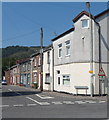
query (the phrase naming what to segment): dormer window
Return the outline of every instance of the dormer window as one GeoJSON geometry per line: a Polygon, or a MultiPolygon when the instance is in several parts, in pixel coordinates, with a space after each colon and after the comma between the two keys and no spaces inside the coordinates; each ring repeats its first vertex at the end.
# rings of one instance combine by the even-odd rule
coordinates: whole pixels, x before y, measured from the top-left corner
{"type": "Polygon", "coordinates": [[[82,28],[88,28],[89,26],[89,20],[88,19],[84,19],[83,21],[82,19],[82,28]]]}

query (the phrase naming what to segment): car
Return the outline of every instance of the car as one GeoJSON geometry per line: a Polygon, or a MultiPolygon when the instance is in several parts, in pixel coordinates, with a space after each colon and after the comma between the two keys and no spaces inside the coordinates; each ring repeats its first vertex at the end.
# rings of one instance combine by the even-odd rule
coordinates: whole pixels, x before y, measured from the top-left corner
{"type": "Polygon", "coordinates": [[[2,80],[2,85],[7,85],[7,81],[6,80],[2,80]]]}

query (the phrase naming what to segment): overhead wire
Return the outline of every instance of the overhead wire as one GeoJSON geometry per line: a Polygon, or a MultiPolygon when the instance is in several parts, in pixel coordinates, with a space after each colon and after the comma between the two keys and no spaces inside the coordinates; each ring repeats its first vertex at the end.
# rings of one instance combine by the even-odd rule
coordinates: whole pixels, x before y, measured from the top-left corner
{"type": "Polygon", "coordinates": [[[19,38],[24,37],[31,34],[38,32],[39,30],[36,31],[35,29],[34,31],[20,35],[10,38],[3,40],[2,39],[3,42],[9,40],[7,41],[19,38]]]}

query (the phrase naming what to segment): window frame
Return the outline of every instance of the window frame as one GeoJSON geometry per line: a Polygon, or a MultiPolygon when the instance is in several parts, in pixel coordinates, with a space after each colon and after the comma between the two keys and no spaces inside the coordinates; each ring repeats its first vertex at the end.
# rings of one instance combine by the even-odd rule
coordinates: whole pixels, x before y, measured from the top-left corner
{"type": "Polygon", "coordinates": [[[59,44],[58,45],[58,58],[62,58],[62,43],[61,43],[59,44]],[[60,52],[59,52],[61,49],[61,55],[60,57],[60,52]]]}
{"type": "Polygon", "coordinates": [[[50,81],[50,73],[47,73],[45,74],[45,84],[50,84],[52,82],[50,81]],[[47,78],[49,78],[48,80],[47,78]],[[47,76],[47,75],[49,75],[47,76]],[[49,76],[49,77],[48,77],[49,76]]]}
{"type": "Polygon", "coordinates": [[[50,64],[50,51],[47,51],[47,64],[50,64]]]}
{"type": "MultiPolygon", "coordinates": [[[[70,74],[66,74],[62,75],[62,78],[63,86],[70,86],[70,74]],[[63,80],[63,77],[64,76],[69,76],[69,84],[64,84],[65,77],[63,80]]],[[[67,77],[66,80],[68,79],[67,77]]]]}
{"type": "Polygon", "coordinates": [[[70,56],[70,48],[71,44],[70,40],[67,40],[65,43],[66,51],[65,56],[67,56],[65,57],[70,56]],[[69,48],[69,53],[67,55],[68,46],[69,48]],[[68,42],[69,42],[69,43],[68,44],[68,42]]]}
{"type": "Polygon", "coordinates": [[[85,28],[89,28],[89,19],[82,19],[81,22],[82,22],[81,25],[83,29],[85,28]],[[83,21],[87,20],[85,21],[87,21],[87,26],[84,27],[83,25],[83,21]]]}

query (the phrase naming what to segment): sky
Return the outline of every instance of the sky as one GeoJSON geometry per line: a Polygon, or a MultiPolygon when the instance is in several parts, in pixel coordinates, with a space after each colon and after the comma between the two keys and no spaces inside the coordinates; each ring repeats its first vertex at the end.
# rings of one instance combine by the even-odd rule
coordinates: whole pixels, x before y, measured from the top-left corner
{"type": "MultiPolygon", "coordinates": [[[[40,44],[40,29],[42,26],[43,30],[43,45],[46,46],[50,44],[51,44],[51,39],[55,38],[56,36],[60,34],[73,27],[73,24],[72,19],[77,16],[80,12],[84,10],[89,11],[87,10],[85,2],[3,2],[2,5],[2,48],[4,48],[8,46],[17,46],[15,45],[24,46],[39,46],[40,44]]],[[[91,13],[94,15],[96,15],[107,9],[107,2],[92,2],[90,3],[91,7],[91,13]]]]}

